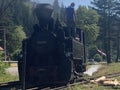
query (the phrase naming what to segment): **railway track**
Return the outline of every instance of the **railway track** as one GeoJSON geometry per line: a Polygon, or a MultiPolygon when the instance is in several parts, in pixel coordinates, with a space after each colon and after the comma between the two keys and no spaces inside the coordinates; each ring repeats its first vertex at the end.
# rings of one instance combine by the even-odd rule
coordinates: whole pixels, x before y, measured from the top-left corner
{"type": "MultiPolygon", "coordinates": [[[[84,77],[79,79],[79,81],[78,79],[76,83],[65,85],[67,86],[54,87],[50,88],[52,87],[48,87],[41,89],[39,88],[41,87],[36,87],[28,89],[26,90],[68,90],[68,85],[70,87],[74,87],[75,85],[89,83],[91,79],[92,80],[93,80],[102,76],[97,76],[95,77],[88,77],[84,78],[84,77]]],[[[0,90],[7,90],[11,90],[11,88],[19,88],[21,90],[22,90],[21,87],[21,85],[19,81],[14,81],[14,82],[0,83],[0,90]],[[8,89],[6,89],[6,88],[7,88],[8,89]]],[[[115,72],[117,73],[106,74],[108,75],[101,75],[106,77],[108,78],[120,77],[118,76],[120,76],[120,72],[115,72]]],[[[15,89],[17,90],[19,89],[15,89]]]]}
{"type": "Polygon", "coordinates": [[[106,75],[107,78],[111,78],[120,76],[120,72],[115,73],[106,75]]]}
{"type": "Polygon", "coordinates": [[[18,81],[14,81],[12,82],[0,83],[0,87],[4,87],[13,86],[20,85],[20,82],[18,81]]]}
{"type": "MultiPolygon", "coordinates": [[[[112,78],[119,77],[120,76],[120,72],[116,72],[116,73],[107,74],[103,75],[102,76],[104,76],[107,78],[112,78]]],[[[89,80],[87,81],[91,80],[101,77],[101,76],[102,75],[98,76],[92,77],[86,77],[85,79],[89,80]]]]}
{"type": "Polygon", "coordinates": [[[13,82],[0,83],[0,90],[11,90],[11,88],[17,88],[15,89],[20,88],[20,81],[11,81],[13,82]]]}

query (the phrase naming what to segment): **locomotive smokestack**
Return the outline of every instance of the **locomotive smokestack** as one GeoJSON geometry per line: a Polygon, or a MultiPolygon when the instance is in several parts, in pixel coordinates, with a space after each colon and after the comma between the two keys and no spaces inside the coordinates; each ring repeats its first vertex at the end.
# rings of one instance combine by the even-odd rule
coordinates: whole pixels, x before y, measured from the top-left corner
{"type": "Polygon", "coordinates": [[[46,24],[51,17],[53,10],[53,6],[49,4],[38,4],[35,9],[35,13],[38,20],[40,24],[46,24]]]}

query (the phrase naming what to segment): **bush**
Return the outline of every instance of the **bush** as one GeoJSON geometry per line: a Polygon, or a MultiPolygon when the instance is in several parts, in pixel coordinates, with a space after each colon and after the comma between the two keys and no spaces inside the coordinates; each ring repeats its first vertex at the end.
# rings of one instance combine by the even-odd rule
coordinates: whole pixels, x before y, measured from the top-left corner
{"type": "Polygon", "coordinates": [[[96,54],[97,52],[97,47],[93,45],[94,46],[90,46],[88,50],[89,50],[89,58],[93,58],[96,54]]]}
{"type": "Polygon", "coordinates": [[[4,63],[0,61],[0,74],[4,74],[5,72],[5,63],[4,63]]]}
{"type": "Polygon", "coordinates": [[[0,51],[0,75],[3,74],[5,74],[5,68],[8,67],[8,63],[3,62],[3,57],[4,59],[3,53],[4,52],[0,51]]]}
{"type": "Polygon", "coordinates": [[[99,55],[101,54],[95,54],[94,59],[95,61],[100,62],[102,60],[102,56],[99,55]]]}
{"type": "Polygon", "coordinates": [[[17,51],[13,51],[15,52],[11,54],[11,59],[14,61],[18,61],[18,57],[20,53],[20,50],[15,50],[17,51]]]}
{"type": "Polygon", "coordinates": [[[0,61],[4,60],[3,59],[3,53],[4,52],[0,51],[0,61]]]}

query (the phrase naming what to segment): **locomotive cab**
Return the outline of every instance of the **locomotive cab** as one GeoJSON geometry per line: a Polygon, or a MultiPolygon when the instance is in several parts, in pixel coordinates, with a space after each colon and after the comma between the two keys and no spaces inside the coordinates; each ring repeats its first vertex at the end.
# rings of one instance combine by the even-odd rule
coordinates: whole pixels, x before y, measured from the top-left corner
{"type": "MultiPolygon", "coordinates": [[[[67,44],[66,42],[67,46],[66,44],[67,48],[68,48],[70,49],[66,51],[66,55],[68,53],[69,56],[71,52],[71,59],[73,60],[74,66],[74,72],[80,73],[84,73],[82,72],[86,71],[86,60],[85,55],[86,57],[85,52],[85,46],[84,33],[81,29],[77,28],[76,31],[77,29],[77,37],[73,38],[69,38],[71,39],[67,40],[67,44]]],[[[67,34],[66,35],[67,37],[67,34]]]]}

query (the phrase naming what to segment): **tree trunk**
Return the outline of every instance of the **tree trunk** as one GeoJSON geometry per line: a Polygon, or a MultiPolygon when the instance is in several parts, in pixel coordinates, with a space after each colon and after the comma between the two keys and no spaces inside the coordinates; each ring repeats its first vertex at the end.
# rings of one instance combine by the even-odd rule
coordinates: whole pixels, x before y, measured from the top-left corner
{"type": "Polygon", "coordinates": [[[118,29],[117,38],[117,57],[115,62],[118,62],[120,51],[120,31],[118,29]]]}
{"type": "Polygon", "coordinates": [[[110,46],[111,48],[110,40],[109,38],[107,41],[107,63],[111,63],[111,53],[110,46]]]}
{"type": "Polygon", "coordinates": [[[107,63],[111,63],[111,51],[110,46],[111,48],[110,39],[109,29],[108,28],[110,27],[107,27],[106,30],[106,46],[105,44],[106,49],[106,53],[107,63]]]}

